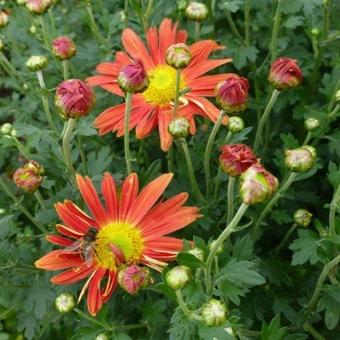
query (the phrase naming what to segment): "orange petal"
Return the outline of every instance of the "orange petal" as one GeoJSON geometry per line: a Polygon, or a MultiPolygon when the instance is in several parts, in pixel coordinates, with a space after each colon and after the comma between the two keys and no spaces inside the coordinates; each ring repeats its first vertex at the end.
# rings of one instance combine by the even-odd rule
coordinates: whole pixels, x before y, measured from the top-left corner
{"type": "Polygon", "coordinates": [[[57,224],[56,227],[57,231],[62,234],[69,237],[77,239],[81,238],[84,234],[84,232],[76,232],[73,228],[59,224],[57,224]]]}
{"type": "Polygon", "coordinates": [[[102,296],[100,291],[100,287],[101,281],[104,277],[106,273],[107,270],[103,268],[98,268],[95,274],[89,284],[89,287],[87,299],[87,305],[89,313],[93,316],[95,316],[100,309],[101,309],[103,301],[102,300],[102,296]]]}
{"type": "Polygon", "coordinates": [[[222,46],[218,44],[213,40],[203,40],[196,42],[190,46],[190,50],[192,54],[192,59],[190,63],[189,67],[192,67],[196,65],[205,61],[210,55],[214,50],[224,49],[224,46],[222,46]]]}
{"type": "Polygon", "coordinates": [[[102,296],[102,300],[104,304],[107,300],[108,301],[112,294],[115,290],[117,286],[117,273],[112,271],[110,271],[108,275],[108,278],[106,286],[101,292],[102,296]]]}
{"type": "Polygon", "coordinates": [[[123,103],[107,109],[100,114],[95,120],[94,124],[97,129],[99,129],[99,134],[102,135],[117,129],[116,126],[118,122],[124,119],[125,109],[125,103],[123,103]]]}
{"type": "Polygon", "coordinates": [[[105,200],[107,213],[107,221],[114,221],[118,216],[118,200],[117,196],[116,187],[113,177],[109,173],[105,173],[104,176],[102,183],[102,193],[105,200]]]}
{"type": "Polygon", "coordinates": [[[187,37],[187,32],[184,30],[179,30],[177,33],[176,39],[176,43],[186,43],[187,37]]]}
{"type": "Polygon", "coordinates": [[[122,36],[122,43],[125,49],[128,53],[133,59],[141,59],[144,65],[146,70],[148,70],[154,67],[155,66],[150,55],[149,54],[144,44],[137,34],[132,30],[132,29],[128,28],[123,31],[122,36]]]}
{"type": "Polygon", "coordinates": [[[148,136],[150,135],[150,134],[157,125],[158,121],[158,109],[153,110],[149,111],[149,113],[145,115],[143,119],[137,124],[136,129],[136,137],[139,139],[143,139],[148,136]]]}
{"type": "Polygon", "coordinates": [[[131,207],[126,216],[126,221],[136,226],[157,201],[163,193],[169,184],[173,176],[170,172],[169,174],[165,174],[155,179],[146,185],[139,194],[133,205],[131,207]]]}
{"type": "Polygon", "coordinates": [[[77,267],[83,264],[85,262],[81,258],[79,254],[69,253],[64,253],[61,249],[52,251],[41,258],[34,263],[37,268],[48,270],[57,270],[64,269],[72,267],[77,267]]]}
{"type": "Polygon", "coordinates": [[[132,173],[127,177],[123,183],[121,192],[119,208],[119,220],[121,221],[125,221],[126,214],[127,214],[131,207],[134,203],[137,197],[139,186],[138,178],[136,173],[132,173]]]}
{"type": "Polygon", "coordinates": [[[90,275],[94,269],[94,267],[88,267],[86,263],[82,265],[63,272],[51,278],[51,282],[58,285],[65,285],[74,283],[79,281],[85,278],[90,275]]]}
{"type": "Polygon", "coordinates": [[[158,48],[158,43],[159,45],[158,38],[158,32],[156,28],[154,27],[152,27],[148,29],[146,36],[147,43],[151,56],[152,59],[155,65],[159,64],[161,61],[160,59],[159,61],[158,48]]]}
{"type": "Polygon", "coordinates": [[[172,143],[172,138],[168,131],[168,127],[170,122],[172,119],[172,112],[170,111],[165,111],[161,109],[158,112],[158,116],[159,132],[161,144],[161,149],[166,152],[170,147],[172,143]]]}
{"type": "Polygon", "coordinates": [[[99,225],[105,224],[106,220],[106,213],[102,205],[95,189],[92,182],[89,177],[83,177],[77,174],[76,177],[77,184],[83,198],[92,214],[97,221],[99,225]]]}
{"type": "Polygon", "coordinates": [[[169,46],[174,44],[175,43],[176,35],[176,29],[173,29],[172,19],[165,18],[160,25],[159,30],[159,58],[163,63],[165,60],[165,53],[169,46]]]}
{"type": "Polygon", "coordinates": [[[68,246],[72,245],[74,241],[64,237],[56,235],[46,235],[46,240],[53,244],[67,247],[68,246]]]}

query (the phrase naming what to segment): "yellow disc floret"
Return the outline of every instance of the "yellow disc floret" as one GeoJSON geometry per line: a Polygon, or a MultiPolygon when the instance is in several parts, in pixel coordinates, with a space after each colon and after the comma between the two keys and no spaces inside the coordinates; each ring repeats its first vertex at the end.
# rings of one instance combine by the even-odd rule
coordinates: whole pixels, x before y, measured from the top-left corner
{"type": "MultiPolygon", "coordinates": [[[[155,68],[149,72],[149,85],[147,89],[143,93],[145,100],[150,103],[162,106],[170,105],[168,104],[175,99],[176,87],[176,70],[168,65],[162,65],[155,68]]],[[[180,90],[185,87],[183,79],[181,77],[180,82],[180,90]]]]}
{"type": "Polygon", "coordinates": [[[117,268],[117,260],[110,246],[112,245],[120,250],[124,255],[126,263],[138,263],[142,255],[144,246],[143,243],[142,235],[139,229],[127,223],[121,222],[115,222],[107,225],[100,229],[97,235],[96,239],[94,255],[97,264],[102,267],[107,269],[114,270],[117,268]]]}

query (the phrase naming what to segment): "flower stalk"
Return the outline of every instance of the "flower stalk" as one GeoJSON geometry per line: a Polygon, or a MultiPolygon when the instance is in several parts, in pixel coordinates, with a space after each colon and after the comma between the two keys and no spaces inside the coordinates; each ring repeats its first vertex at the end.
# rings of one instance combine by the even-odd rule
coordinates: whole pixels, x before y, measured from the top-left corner
{"type": "Polygon", "coordinates": [[[34,193],[35,196],[40,205],[43,210],[46,210],[46,206],[44,202],[44,200],[39,190],[36,190],[34,193]]]}
{"type": "Polygon", "coordinates": [[[195,21],[195,40],[196,42],[200,40],[200,31],[201,23],[199,21],[195,21]]]}
{"type": "Polygon", "coordinates": [[[176,118],[177,111],[179,103],[179,99],[180,85],[180,77],[181,69],[176,69],[176,79],[175,96],[173,110],[173,118],[176,118]]]}
{"type": "Polygon", "coordinates": [[[127,92],[126,95],[125,117],[124,120],[124,144],[125,160],[128,174],[131,174],[132,170],[132,169],[129,144],[129,130],[130,118],[131,110],[132,98],[133,94],[131,92],[127,92]]]}
{"type": "Polygon", "coordinates": [[[64,80],[70,79],[69,78],[69,60],[65,59],[66,60],[62,60],[63,74],[64,80]]]}
{"type": "Polygon", "coordinates": [[[275,248],[273,253],[276,255],[278,255],[292,234],[296,229],[298,226],[297,222],[296,224],[295,222],[288,231],[277,247],[275,248]]]}
{"type": "Polygon", "coordinates": [[[105,45],[106,43],[106,41],[102,34],[101,34],[95,19],[92,8],[91,1],[87,2],[85,6],[89,19],[89,23],[90,29],[94,37],[97,41],[99,45],[105,45]]]}
{"type": "Polygon", "coordinates": [[[259,146],[262,133],[264,125],[267,120],[274,105],[280,93],[281,92],[275,89],[272,93],[271,97],[260,120],[256,133],[254,144],[254,150],[256,153],[259,146]]]}
{"type": "Polygon", "coordinates": [[[329,218],[329,222],[330,234],[334,236],[336,235],[335,217],[336,211],[340,202],[340,186],[339,184],[337,188],[334,192],[332,200],[330,204],[329,218]]]}
{"type": "Polygon", "coordinates": [[[183,296],[181,290],[176,290],[175,292],[177,299],[178,304],[183,313],[188,319],[192,319],[196,320],[201,321],[204,319],[188,308],[183,298],[183,296]]]}
{"type": "Polygon", "coordinates": [[[72,134],[76,125],[76,120],[72,118],[71,118],[67,120],[65,132],[63,138],[62,146],[64,158],[64,161],[68,171],[71,177],[71,181],[74,185],[75,181],[75,178],[76,172],[73,166],[73,164],[71,154],[71,142],[72,134]]]}
{"type": "Polygon", "coordinates": [[[234,203],[233,205],[234,197],[234,189],[236,181],[236,177],[232,177],[230,176],[228,181],[227,196],[227,224],[229,224],[232,218],[234,211],[234,203]]]}
{"type": "Polygon", "coordinates": [[[280,26],[281,16],[281,0],[277,0],[277,4],[276,11],[274,19],[273,29],[272,34],[270,45],[271,63],[275,60],[277,53],[277,43],[279,30],[280,26]]]}

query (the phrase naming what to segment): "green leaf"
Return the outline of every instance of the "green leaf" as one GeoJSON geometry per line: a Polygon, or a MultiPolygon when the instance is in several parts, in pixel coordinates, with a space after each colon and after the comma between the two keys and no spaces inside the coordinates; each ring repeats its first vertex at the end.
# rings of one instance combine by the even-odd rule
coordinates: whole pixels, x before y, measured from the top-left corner
{"type": "Polygon", "coordinates": [[[279,340],[283,339],[286,334],[286,327],[281,327],[280,324],[280,316],[279,314],[273,318],[269,325],[264,322],[262,326],[261,334],[260,339],[263,340],[279,340]]]}
{"type": "Polygon", "coordinates": [[[280,9],[282,13],[289,14],[295,13],[299,11],[301,8],[302,4],[302,0],[283,0],[285,1],[281,1],[280,9]]]}
{"type": "Polygon", "coordinates": [[[224,326],[218,327],[210,327],[203,325],[205,324],[200,323],[198,326],[198,332],[201,340],[235,340],[235,336],[234,336],[228,332],[228,328],[224,326]]]}
{"type": "Polygon", "coordinates": [[[251,257],[253,253],[253,242],[249,234],[237,239],[234,246],[233,247],[233,257],[237,258],[239,260],[249,260],[251,257]]]}
{"type": "Polygon", "coordinates": [[[322,311],[325,310],[325,324],[328,329],[334,329],[338,325],[340,317],[340,287],[330,285],[326,285],[323,289],[323,292],[321,297],[319,300],[317,307],[318,311],[322,311]]]}
{"type": "Polygon", "coordinates": [[[246,47],[242,46],[233,50],[233,63],[235,67],[239,70],[248,64],[248,62],[254,62],[256,59],[259,52],[259,51],[256,47],[252,46],[248,46],[246,47]]]}
{"type": "Polygon", "coordinates": [[[294,29],[295,28],[303,25],[304,23],[304,18],[301,16],[290,16],[283,24],[283,26],[290,29],[294,29]]]}
{"type": "Polygon", "coordinates": [[[197,257],[192,254],[183,252],[177,254],[176,261],[180,264],[186,266],[192,269],[198,268],[202,266],[203,264],[197,257]]]}
{"type": "Polygon", "coordinates": [[[226,9],[233,13],[234,13],[240,9],[242,6],[243,8],[244,0],[229,0],[227,1],[226,1],[221,4],[219,4],[219,7],[222,9],[226,9]]]}
{"type": "Polygon", "coordinates": [[[332,185],[335,189],[340,185],[340,163],[338,168],[337,165],[331,161],[329,162],[328,171],[328,176],[327,174],[328,179],[332,185]]]}
{"type": "Polygon", "coordinates": [[[196,329],[195,324],[188,319],[182,312],[179,308],[177,308],[171,319],[170,323],[171,325],[169,331],[168,330],[169,336],[169,340],[190,340],[195,339],[196,329]]]}

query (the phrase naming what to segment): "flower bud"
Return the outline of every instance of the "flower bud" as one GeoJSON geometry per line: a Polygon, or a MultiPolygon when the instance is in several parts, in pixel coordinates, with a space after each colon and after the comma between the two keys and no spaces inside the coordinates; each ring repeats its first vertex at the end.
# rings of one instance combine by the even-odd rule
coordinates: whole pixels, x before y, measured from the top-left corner
{"type": "Polygon", "coordinates": [[[185,138],[188,136],[189,130],[189,126],[190,128],[189,122],[186,118],[182,117],[178,117],[169,122],[168,130],[169,132],[172,137],[177,139],[181,138],[185,138]]]}
{"type": "Polygon", "coordinates": [[[95,339],[96,340],[109,340],[109,338],[105,333],[101,333],[97,335],[95,339]]]}
{"type": "Polygon", "coordinates": [[[145,287],[149,285],[152,281],[150,276],[150,272],[147,268],[143,268],[133,264],[132,265],[126,266],[119,270],[118,277],[118,282],[121,288],[131,295],[135,295],[140,289],[145,287]]]}
{"type": "MultiPolygon", "coordinates": [[[[218,240],[212,240],[209,244],[209,246],[210,252],[212,248],[214,248],[217,241],[218,240]]],[[[222,253],[224,249],[223,245],[220,245],[217,250],[216,252],[217,254],[221,254],[222,253]]]]}
{"type": "Polygon", "coordinates": [[[87,85],[84,81],[77,79],[69,79],[59,84],[56,91],[55,100],[55,105],[63,119],[76,118],[80,117],[85,116],[90,112],[94,105],[95,101],[95,95],[91,87],[87,85]]]}
{"type": "Polygon", "coordinates": [[[7,26],[9,21],[9,16],[7,12],[3,10],[1,10],[0,13],[0,28],[7,26]]]}
{"type": "Polygon", "coordinates": [[[241,132],[244,128],[244,123],[241,117],[233,116],[229,118],[228,124],[227,126],[228,130],[232,133],[237,133],[241,132]]]}
{"type": "Polygon", "coordinates": [[[313,215],[308,211],[304,209],[299,209],[295,211],[294,216],[294,222],[298,225],[304,227],[308,227],[308,226],[310,223],[313,215]]]}
{"type": "Polygon", "coordinates": [[[118,75],[117,82],[121,89],[125,92],[132,92],[130,93],[142,92],[147,87],[149,83],[149,79],[145,70],[143,62],[138,58],[134,63],[126,66],[122,69],[118,75]]]}
{"type": "Polygon", "coordinates": [[[320,125],[320,121],[318,119],[314,118],[309,118],[305,120],[304,125],[306,129],[306,130],[311,132],[316,130],[318,129],[320,125]]]}
{"type": "Polygon", "coordinates": [[[33,72],[39,71],[45,68],[47,64],[48,61],[46,57],[42,56],[32,56],[27,60],[26,64],[27,68],[31,71],[35,71],[33,72]]]}
{"type": "Polygon", "coordinates": [[[315,36],[319,36],[320,34],[320,30],[317,28],[313,28],[311,31],[311,35],[315,36]]]}
{"type": "Polygon", "coordinates": [[[223,81],[217,85],[215,90],[216,100],[218,104],[225,112],[230,114],[232,113],[236,114],[236,113],[244,110],[247,106],[249,84],[248,79],[234,75],[223,81]]]}
{"type": "Polygon", "coordinates": [[[335,93],[335,98],[336,102],[340,102],[340,90],[337,90],[336,95],[335,93]]]}
{"type": "Polygon", "coordinates": [[[202,310],[202,315],[204,323],[208,326],[220,326],[226,321],[227,311],[225,304],[220,301],[216,299],[211,299],[210,301],[203,305],[202,310]]]}
{"type": "Polygon", "coordinates": [[[277,178],[270,173],[260,164],[255,164],[250,167],[241,175],[240,180],[240,195],[243,202],[248,205],[251,205],[259,203],[265,200],[271,196],[276,190],[278,186],[278,182],[277,178]]]}
{"type": "Polygon", "coordinates": [[[290,58],[282,57],[275,60],[271,66],[270,73],[268,79],[274,88],[278,90],[284,90],[289,88],[294,87],[300,84],[303,78],[302,73],[295,60],[290,58]]]}
{"type": "Polygon", "coordinates": [[[23,168],[31,171],[36,175],[43,175],[44,173],[44,169],[42,165],[41,165],[37,162],[33,160],[30,160],[25,164],[23,168]]]}
{"type": "Polygon", "coordinates": [[[186,44],[182,43],[172,45],[167,49],[166,54],[166,61],[168,65],[176,69],[182,69],[188,66],[191,60],[192,56],[189,48],[186,44]]]}
{"type": "Polygon", "coordinates": [[[71,58],[75,55],[77,51],[76,46],[72,39],[66,36],[61,36],[53,40],[52,45],[52,51],[55,56],[61,60],[66,60],[71,58]]]}
{"type": "Polygon", "coordinates": [[[0,128],[0,130],[1,134],[5,135],[10,136],[13,129],[13,128],[12,124],[8,123],[4,123],[0,128]]]}
{"type": "Polygon", "coordinates": [[[185,285],[190,281],[190,276],[191,272],[189,268],[185,266],[181,265],[179,265],[170,269],[166,274],[166,275],[165,279],[168,286],[174,290],[184,289],[185,285]]]}
{"type": "MultiPolygon", "coordinates": [[[[32,161],[28,163],[22,168],[19,168],[15,171],[13,175],[13,179],[16,185],[16,186],[25,191],[31,193],[35,192],[40,186],[43,180],[43,178],[40,174],[42,170],[37,170],[39,165],[36,162],[32,161]],[[35,163],[38,165],[31,165],[35,163]]],[[[41,169],[43,168],[40,165],[41,169]]]]}
{"type": "Polygon", "coordinates": [[[220,148],[221,152],[219,159],[221,167],[229,176],[234,177],[240,176],[243,173],[252,165],[258,162],[257,158],[251,148],[243,144],[231,144],[229,145],[225,145],[220,148]]]}
{"type": "Polygon", "coordinates": [[[31,25],[29,29],[30,33],[33,35],[35,35],[37,32],[37,27],[35,25],[31,25]]]}
{"type": "Polygon", "coordinates": [[[203,262],[204,261],[204,257],[205,255],[203,250],[197,247],[194,248],[189,250],[188,249],[187,253],[191,254],[201,261],[203,262]]]}
{"type": "Polygon", "coordinates": [[[196,2],[190,2],[188,6],[187,7],[185,12],[188,19],[196,21],[202,21],[206,19],[208,15],[208,9],[206,5],[202,3],[196,2]]]}
{"type": "Polygon", "coordinates": [[[76,301],[73,295],[69,293],[62,293],[57,297],[55,301],[55,305],[57,309],[60,313],[67,313],[71,311],[75,308],[76,304],[76,301]]]}
{"type": "Polygon", "coordinates": [[[285,163],[288,168],[292,171],[297,172],[305,172],[309,170],[313,167],[314,164],[316,159],[316,155],[315,148],[314,148],[310,146],[305,146],[294,149],[288,150],[285,151],[285,163]]]}
{"type": "Polygon", "coordinates": [[[49,0],[26,0],[26,8],[33,14],[38,14],[36,15],[43,14],[44,14],[52,4],[49,0]]]}

